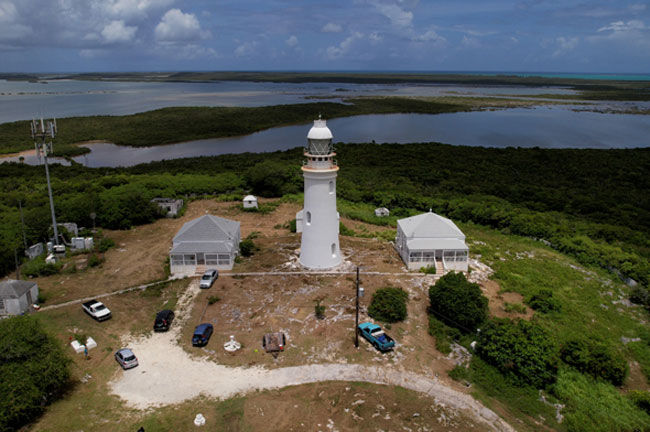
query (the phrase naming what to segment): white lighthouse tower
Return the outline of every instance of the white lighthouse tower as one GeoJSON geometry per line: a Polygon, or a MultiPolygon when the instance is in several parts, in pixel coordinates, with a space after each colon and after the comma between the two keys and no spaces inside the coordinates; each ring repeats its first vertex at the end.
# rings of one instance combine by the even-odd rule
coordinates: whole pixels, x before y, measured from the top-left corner
{"type": "Polygon", "coordinates": [[[300,258],[301,266],[312,269],[326,269],[338,266],[342,262],[339,244],[339,219],[336,204],[336,180],[338,167],[333,159],[335,155],[332,140],[333,136],[325,121],[318,117],[308,134],[308,146],[305,150],[306,161],[302,168],[304,179],[304,204],[302,224],[302,236],[300,258]]]}

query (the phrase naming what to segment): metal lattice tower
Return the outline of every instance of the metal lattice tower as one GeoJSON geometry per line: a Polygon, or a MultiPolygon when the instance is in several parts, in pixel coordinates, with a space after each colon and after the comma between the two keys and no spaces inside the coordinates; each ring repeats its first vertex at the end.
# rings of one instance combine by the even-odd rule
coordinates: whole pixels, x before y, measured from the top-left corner
{"type": "Polygon", "coordinates": [[[51,186],[48,165],[48,154],[53,154],[53,147],[52,140],[55,136],[57,131],[56,120],[55,118],[51,121],[44,122],[43,117],[39,120],[32,120],[31,125],[31,135],[34,140],[36,153],[39,158],[42,156],[44,161],[50,206],[55,242],[58,247],[59,243],[59,239],[51,186]]]}

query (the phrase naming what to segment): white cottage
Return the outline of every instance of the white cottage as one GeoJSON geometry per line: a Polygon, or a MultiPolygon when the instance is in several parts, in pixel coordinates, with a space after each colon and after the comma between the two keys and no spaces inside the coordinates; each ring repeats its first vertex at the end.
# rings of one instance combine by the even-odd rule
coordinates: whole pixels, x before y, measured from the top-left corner
{"type": "Polygon", "coordinates": [[[243,200],[243,208],[258,208],[258,201],[256,197],[252,195],[247,195],[243,200]]]}
{"type": "Polygon", "coordinates": [[[9,279],[0,283],[0,316],[13,315],[19,315],[30,311],[30,308],[38,299],[39,292],[37,284],[33,282],[9,279]]]}
{"type": "Polygon", "coordinates": [[[385,207],[378,207],[380,208],[376,208],[374,212],[376,217],[388,217],[390,214],[390,210],[385,207]]]}
{"type": "Polygon", "coordinates": [[[240,235],[240,222],[210,215],[205,215],[184,224],[177,234],[173,239],[173,246],[170,252],[170,269],[172,274],[181,274],[192,275],[196,273],[201,273],[207,269],[231,270],[233,266],[235,258],[239,251],[240,235]]]}
{"type": "Polygon", "coordinates": [[[398,220],[397,234],[395,242],[396,249],[409,269],[418,269],[429,266],[436,266],[437,272],[442,273],[450,270],[468,272],[468,248],[465,242],[465,236],[451,220],[431,212],[398,220]]]}

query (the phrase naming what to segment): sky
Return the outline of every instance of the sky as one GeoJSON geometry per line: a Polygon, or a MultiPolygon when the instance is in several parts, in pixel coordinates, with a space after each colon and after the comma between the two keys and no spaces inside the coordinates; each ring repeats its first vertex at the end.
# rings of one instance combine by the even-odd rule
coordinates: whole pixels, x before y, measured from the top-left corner
{"type": "Polygon", "coordinates": [[[445,71],[588,72],[593,73],[650,73],[650,0],[644,0],[326,0],[4,0],[0,0],[0,72],[101,72],[126,71],[264,70],[445,71]]]}

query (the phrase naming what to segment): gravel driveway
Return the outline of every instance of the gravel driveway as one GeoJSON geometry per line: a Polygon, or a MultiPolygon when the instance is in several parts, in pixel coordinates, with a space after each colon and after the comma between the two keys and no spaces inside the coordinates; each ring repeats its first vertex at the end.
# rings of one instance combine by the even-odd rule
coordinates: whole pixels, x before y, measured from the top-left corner
{"type": "Polygon", "coordinates": [[[257,390],[273,389],[322,381],[361,381],[389,385],[396,385],[430,395],[439,404],[443,404],[450,408],[455,408],[489,426],[492,430],[509,431],[515,430],[493,412],[468,395],[457,391],[431,378],[385,366],[367,366],[355,364],[318,364],[281,368],[269,370],[260,367],[238,368],[226,367],[205,359],[193,358],[177,344],[183,322],[182,317],[188,317],[190,306],[199,289],[197,281],[193,281],[178,303],[178,320],[167,333],[155,333],[149,337],[125,341],[128,346],[133,349],[139,359],[139,367],[119,373],[109,384],[113,392],[134,408],[145,409],[149,407],[176,404],[202,395],[222,399],[257,390]]]}

